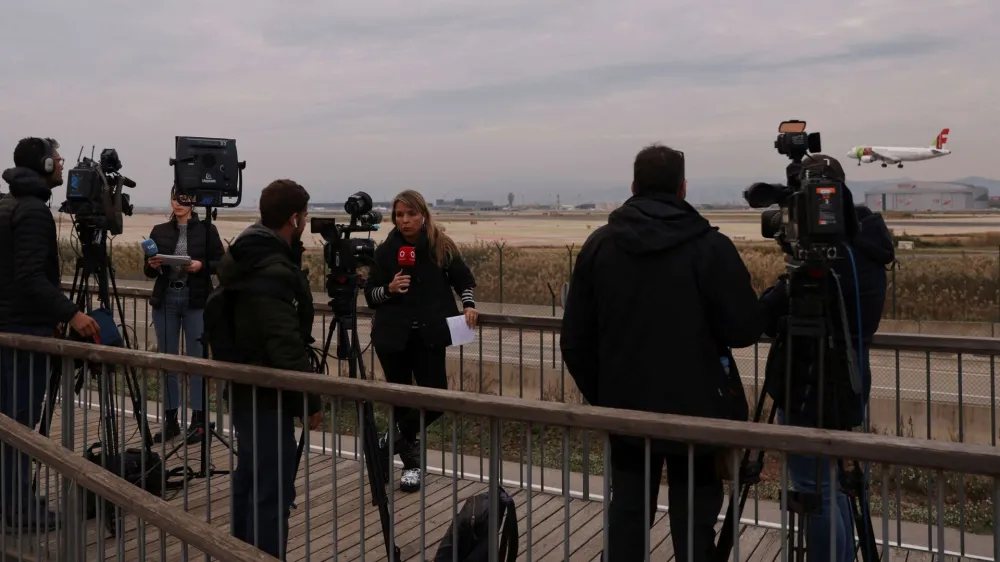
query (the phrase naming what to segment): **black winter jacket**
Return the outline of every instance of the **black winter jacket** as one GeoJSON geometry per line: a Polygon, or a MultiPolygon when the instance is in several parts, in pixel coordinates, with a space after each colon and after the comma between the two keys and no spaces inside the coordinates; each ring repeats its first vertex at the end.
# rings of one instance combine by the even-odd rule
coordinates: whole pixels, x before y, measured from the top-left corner
{"type": "MultiPolygon", "coordinates": [[[[203,262],[203,267],[197,274],[188,273],[187,280],[189,291],[189,307],[196,309],[204,308],[208,294],[213,290],[211,276],[217,272],[221,260],[225,252],[218,230],[213,223],[210,234],[206,230],[207,223],[200,221],[196,213],[191,213],[187,228],[187,245],[189,258],[203,262]],[[209,237],[209,255],[206,260],[206,233],[209,237]]],[[[159,254],[170,255],[176,250],[179,234],[176,218],[153,227],[149,237],[156,243],[159,254]]],[[[169,281],[170,266],[162,265],[162,272],[152,268],[146,263],[144,270],[146,276],[155,279],[150,305],[158,310],[162,305],[164,294],[169,281]]]]}
{"type": "Polygon", "coordinates": [[[581,249],[572,274],[562,323],[561,350],[566,366],[586,400],[596,406],[714,418],[727,418],[726,402],[720,393],[725,375],[720,359],[727,347],[738,348],[756,344],[762,331],[762,317],[749,273],[732,242],[685,201],[669,194],[634,196],[609,215],[609,222],[590,235],[581,249]]]}
{"type": "MultiPolygon", "coordinates": [[[[314,307],[308,280],[301,268],[302,245],[293,248],[273,231],[256,223],[242,232],[226,252],[219,267],[220,284],[234,299],[234,314],[235,338],[247,364],[304,372],[313,372],[307,349],[314,341],[312,334],[314,307]]],[[[250,409],[253,405],[253,386],[234,383],[230,400],[234,407],[250,409]]],[[[282,410],[304,417],[302,392],[282,391],[282,410]]],[[[257,386],[257,409],[277,409],[277,389],[257,386]]],[[[321,403],[318,396],[309,395],[307,416],[320,411],[321,403]]]]}
{"type": "Polygon", "coordinates": [[[0,202],[0,331],[12,325],[47,327],[55,328],[58,323],[67,323],[79,310],[61,291],[61,273],[56,226],[52,213],[47,203],[53,193],[41,174],[26,168],[16,167],[3,171],[2,178],[10,186],[10,195],[0,202]]]}
{"type": "Polygon", "coordinates": [[[464,308],[475,307],[472,291],[476,285],[474,275],[459,254],[454,254],[443,268],[436,264],[429,253],[429,246],[425,233],[415,245],[416,261],[410,272],[411,280],[408,293],[402,295],[388,292],[388,285],[400,270],[397,254],[400,248],[409,245],[397,229],[393,229],[382,244],[377,247],[374,254],[375,264],[370,270],[368,282],[364,292],[367,305],[374,310],[371,340],[376,349],[382,352],[399,352],[405,349],[411,330],[417,327],[428,347],[446,347],[452,344],[446,318],[460,315],[455,296],[462,298],[464,308]]]}

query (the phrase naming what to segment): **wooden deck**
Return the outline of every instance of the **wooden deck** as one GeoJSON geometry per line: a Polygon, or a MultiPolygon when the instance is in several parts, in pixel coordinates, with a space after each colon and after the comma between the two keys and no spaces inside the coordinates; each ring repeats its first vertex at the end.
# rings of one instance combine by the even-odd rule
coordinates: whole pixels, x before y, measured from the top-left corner
{"type": "MultiPolygon", "coordinates": [[[[307,503],[305,459],[301,464],[296,484],[297,504],[290,521],[287,560],[332,560],[335,547],[339,561],[362,560],[382,560],[386,559],[378,512],[371,504],[368,480],[364,479],[365,498],[362,503],[359,462],[315,453],[309,456],[309,486],[307,503]]],[[[423,495],[423,522],[420,517],[421,494],[394,492],[395,536],[404,560],[432,559],[454,513],[468,497],[486,490],[486,482],[428,476],[423,495]]],[[[162,536],[160,530],[126,513],[120,538],[111,535],[93,519],[86,523],[86,560],[182,560],[203,558],[202,552],[181,544],[177,538],[162,536]]],[[[530,544],[531,560],[541,562],[565,560],[565,497],[537,491],[531,494],[530,544]]],[[[228,531],[230,516],[228,475],[212,476],[210,490],[206,480],[191,480],[185,490],[169,491],[166,498],[178,508],[228,531]]],[[[604,523],[601,503],[571,498],[569,502],[569,561],[600,560],[604,523]]],[[[6,554],[16,560],[58,560],[63,554],[56,531],[47,535],[7,534],[2,537],[6,554]]],[[[780,543],[778,531],[745,525],[741,530],[739,557],[744,562],[772,562],[780,559],[780,543]]],[[[666,513],[657,513],[651,536],[652,561],[675,560],[666,513]]],[[[520,540],[518,561],[529,559],[528,491],[511,489],[517,511],[520,540]]],[[[79,453],[97,438],[97,414],[90,411],[85,425],[82,415],[78,415],[75,434],[79,453]]],[[[918,562],[931,559],[929,553],[891,549],[891,561],[918,562]]],[[[216,442],[213,447],[213,459],[217,469],[230,470],[230,450],[216,442]]],[[[58,474],[48,474],[48,497],[58,498],[58,474]]],[[[197,467],[200,447],[189,446],[189,464],[197,467]]],[[[139,442],[133,419],[129,421],[127,434],[131,443],[139,442]]],[[[58,416],[52,424],[54,440],[60,438],[58,416]]],[[[182,464],[175,456],[168,463],[168,469],[182,464]]],[[[43,470],[41,482],[44,487],[46,478],[43,470]]]]}

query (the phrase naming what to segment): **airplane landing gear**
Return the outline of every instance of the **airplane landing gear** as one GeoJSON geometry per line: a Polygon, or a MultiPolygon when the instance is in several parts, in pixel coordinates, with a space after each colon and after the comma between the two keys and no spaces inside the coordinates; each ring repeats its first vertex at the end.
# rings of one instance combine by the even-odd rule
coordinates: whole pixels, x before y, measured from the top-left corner
{"type": "Polygon", "coordinates": [[[903,164],[901,162],[897,167],[901,169],[903,168],[903,164]]]}
{"type": "Polygon", "coordinates": [[[883,163],[881,165],[883,168],[887,168],[889,164],[883,163]]]}

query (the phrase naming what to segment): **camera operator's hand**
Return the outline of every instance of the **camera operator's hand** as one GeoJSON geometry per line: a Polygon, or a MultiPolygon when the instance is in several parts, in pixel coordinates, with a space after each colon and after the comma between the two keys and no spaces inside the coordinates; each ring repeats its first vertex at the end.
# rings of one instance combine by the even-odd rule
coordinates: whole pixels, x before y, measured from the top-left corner
{"type": "Polygon", "coordinates": [[[410,283],[410,276],[405,274],[400,270],[394,277],[390,283],[388,289],[391,293],[402,294],[407,294],[410,283]]]}
{"type": "Polygon", "coordinates": [[[158,256],[153,256],[148,258],[147,262],[150,267],[154,269],[160,269],[163,263],[163,258],[158,256]]]}
{"type": "Polygon", "coordinates": [[[86,338],[92,338],[99,334],[99,325],[93,318],[81,312],[77,312],[75,316],[70,321],[70,327],[77,333],[86,338]]]}
{"type": "Polygon", "coordinates": [[[196,273],[201,270],[203,266],[202,262],[197,260],[193,260],[189,265],[185,266],[185,271],[192,273],[196,273]]]}

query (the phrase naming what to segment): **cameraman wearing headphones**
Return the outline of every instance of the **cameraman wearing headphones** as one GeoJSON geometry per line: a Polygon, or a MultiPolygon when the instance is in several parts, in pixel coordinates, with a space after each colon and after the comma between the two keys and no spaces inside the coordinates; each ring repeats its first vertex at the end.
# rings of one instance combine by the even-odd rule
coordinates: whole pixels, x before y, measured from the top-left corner
{"type": "MultiPolygon", "coordinates": [[[[10,195],[0,202],[0,332],[46,337],[57,335],[66,323],[77,333],[89,339],[99,333],[97,322],[79,310],[61,291],[61,268],[55,222],[47,203],[51,197],[53,188],[62,185],[63,159],[59,155],[57,142],[51,139],[25,138],[18,143],[14,151],[14,167],[3,171],[2,178],[9,185],[10,195]]],[[[31,358],[31,353],[2,349],[0,353],[0,412],[31,428],[39,421],[48,380],[47,363],[44,356],[31,358]]],[[[29,531],[52,530],[56,517],[46,509],[47,499],[30,497],[31,465],[28,457],[20,455],[11,447],[3,444],[4,502],[2,509],[7,525],[29,531]]]]}

